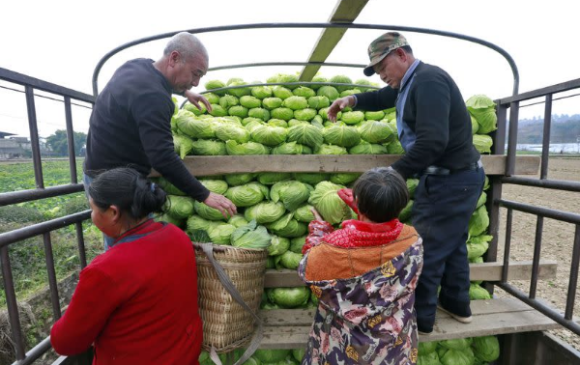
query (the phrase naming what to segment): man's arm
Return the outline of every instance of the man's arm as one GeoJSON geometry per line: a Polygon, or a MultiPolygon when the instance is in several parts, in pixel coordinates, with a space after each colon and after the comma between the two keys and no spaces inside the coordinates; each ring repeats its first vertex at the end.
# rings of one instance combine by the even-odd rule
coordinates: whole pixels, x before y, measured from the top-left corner
{"type": "Polygon", "coordinates": [[[358,110],[373,111],[377,111],[386,109],[394,107],[398,93],[398,91],[388,86],[387,87],[374,91],[356,94],[355,95],[357,102],[353,109],[358,110]]]}
{"type": "Polygon", "coordinates": [[[413,93],[408,95],[407,103],[414,103],[416,110],[416,120],[415,127],[416,141],[409,151],[398,161],[391,166],[396,170],[405,178],[409,177],[424,170],[429,166],[435,163],[439,159],[446,149],[449,140],[450,96],[450,91],[448,85],[442,80],[427,80],[418,85],[414,85],[413,93]]]}

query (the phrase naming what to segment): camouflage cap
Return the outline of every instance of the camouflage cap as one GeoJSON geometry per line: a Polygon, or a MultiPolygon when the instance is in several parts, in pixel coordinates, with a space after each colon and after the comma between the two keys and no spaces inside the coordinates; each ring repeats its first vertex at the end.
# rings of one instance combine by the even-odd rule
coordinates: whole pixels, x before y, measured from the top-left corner
{"type": "Polygon", "coordinates": [[[369,77],[375,73],[374,66],[380,62],[392,51],[398,48],[409,45],[406,38],[398,32],[387,32],[376,39],[369,45],[368,52],[370,60],[370,64],[364,69],[364,74],[369,77]]]}

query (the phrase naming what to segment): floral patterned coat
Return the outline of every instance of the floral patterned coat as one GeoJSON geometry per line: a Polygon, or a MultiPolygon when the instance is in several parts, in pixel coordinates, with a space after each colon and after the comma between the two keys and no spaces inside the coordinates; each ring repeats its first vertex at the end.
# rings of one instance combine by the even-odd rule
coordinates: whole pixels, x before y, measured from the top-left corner
{"type": "Polygon", "coordinates": [[[319,298],[319,302],[306,351],[302,364],[342,365],[347,364],[380,364],[393,365],[416,364],[418,353],[418,339],[416,319],[416,313],[414,309],[415,289],[423,266],[421,238],[418,239],[402,253],[378,267],[358,276],[346,279],[318,281],[310,281],[306,279],[306,267],[308,260],[308,252],[303,258],[298,269],[299,275],[310,287],[315,296],[319,298]]]}

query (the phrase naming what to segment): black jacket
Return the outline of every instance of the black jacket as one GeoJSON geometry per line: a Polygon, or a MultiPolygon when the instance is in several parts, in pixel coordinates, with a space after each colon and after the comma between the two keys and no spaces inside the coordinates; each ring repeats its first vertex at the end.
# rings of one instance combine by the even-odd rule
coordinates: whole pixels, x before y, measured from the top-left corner
{"type": "MultiPolygon", "coordinates": [[[[477,161],[480,157],[472,142],[472,129],[471,120],[461,93],[452,78],[443,70],[438,67],[427,64],[421,62],[415,70],[415,77],[409,91],[404,108],[404,121],[416,135],[415,145],[399,160],[391,166],[406,178],[423,171],[429,166],[433,165],[453,170],[461,169],[477,161]]],[[[358,101],[355,109],[371,111],[383,110],[394,106],[399,91],[388,86],[380,90],[356,95],[358,101]]]]}
{"type": "Polygon", "coordinates": [[[132,167],[145,175],[149,174],[152,167],[178,188],[199,201],[204,201],[210,193],[196,178],[192,176],[174,150],[170,122],[175,106],[171,98],[172,88],[168,81],[153,65],[153,59],[137,59],[128,62],[119,68],[97,98],[90,119],[90,126],[87,141],[87,149],[84,169],[87,174],[94,177],[99,171],[120,167],[132,167]]]}

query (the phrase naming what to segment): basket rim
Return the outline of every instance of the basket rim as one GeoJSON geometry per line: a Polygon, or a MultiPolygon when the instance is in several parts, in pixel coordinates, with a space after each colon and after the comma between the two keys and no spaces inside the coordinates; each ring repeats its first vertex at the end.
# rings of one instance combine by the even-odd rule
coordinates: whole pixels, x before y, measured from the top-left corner
{"type": "Polygon", "coordinates": [[[268,250],[267,249],[247,248],[237,247],[229,245],[225,245],[215,244],[211,242],[194,242],[192,241],[193,246],[197,249],[202,249],[201,246],[203,244],[211,244],[213,248],[214,251],[221,252],[225,252],[230,249],[240,250],[244,250],[252,252],[260,253],[268,250]]]}

